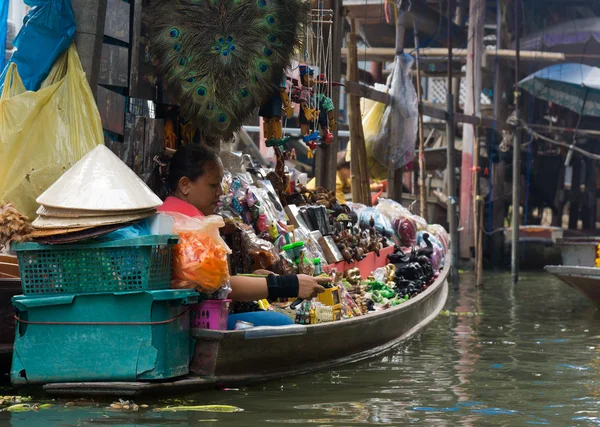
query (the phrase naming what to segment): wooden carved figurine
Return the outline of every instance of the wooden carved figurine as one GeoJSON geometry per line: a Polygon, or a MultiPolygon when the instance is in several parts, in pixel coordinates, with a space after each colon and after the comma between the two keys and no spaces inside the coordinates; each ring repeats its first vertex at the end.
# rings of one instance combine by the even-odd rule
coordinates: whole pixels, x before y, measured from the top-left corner
{"type": "Polygon", "coordinates": [[[261,106],[259,110],[259,116],[263,118],[263,124],[265,143],[267,147],[280,146],[289,141],[290,136],[283,137],[282,122],[282,108],[288,118],[293,114],[293,109],[291,106],[287,92],[286,76],[284,75],[281,82],[278,83],[279,90],[275,92],[267,103],[261,106]]]}

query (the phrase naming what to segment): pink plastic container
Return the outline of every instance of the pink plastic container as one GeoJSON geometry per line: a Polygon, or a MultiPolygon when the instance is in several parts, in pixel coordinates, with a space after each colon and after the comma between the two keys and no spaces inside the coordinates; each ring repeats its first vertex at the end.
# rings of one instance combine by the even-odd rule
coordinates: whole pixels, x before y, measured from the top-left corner
{"type": "Polygon", "coordinates": [[[218,330],[227,330],[229,305],[231,300],[227,299],[225,300],[206,300],[201,303],[191,306],[191,328],[218,330]]]}

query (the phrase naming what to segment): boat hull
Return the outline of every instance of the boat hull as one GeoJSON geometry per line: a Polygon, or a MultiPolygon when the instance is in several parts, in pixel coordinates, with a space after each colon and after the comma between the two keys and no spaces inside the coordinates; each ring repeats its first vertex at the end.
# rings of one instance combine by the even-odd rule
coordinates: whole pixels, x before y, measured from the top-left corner
{"type": "Polygon", "coordinates": [[[419,333],[436,318],[445,305],[448,294],[447,276],[449,269],[448,265],[433,284],[423,293],[401,305],[384,311],[341,321],[314,325],[296,325],[274,328],[256,328],[238,331],[202,331],[195,336],[197,341],[194,358],[190,366],[192,372],[190,376],[175,381],[146,383],[139,382],[117,383],[74,383],[48,384],[43,387],[46,392],[57,395],[108,395],[131,396],[145,394],[181,392],[216,386],[242,385],[317,371],[349,363],[358,362],[381,354],[406,342],[419,333]]]}
{"type": "Polygon", "coordinates": [[[561,280],[584,295],[598,308],[600,308],[600,269],[593,267],[563,266],[546,266],[545,270],[561,280]]]}

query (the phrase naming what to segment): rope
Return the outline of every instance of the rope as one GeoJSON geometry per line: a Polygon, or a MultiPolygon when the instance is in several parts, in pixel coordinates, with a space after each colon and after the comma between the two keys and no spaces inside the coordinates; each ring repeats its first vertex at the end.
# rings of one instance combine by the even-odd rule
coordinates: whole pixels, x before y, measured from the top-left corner
{"type": "Polygon", "coordinates": [[[93,325],[128,326],[151,325],[158,325],[171,323],[173,322],[187,313],[192,309],[188,308],[178,315],[170,319],[161,321],[151,322],[35,322],[23,320],[16,315],[15,314],[14,319],[20,322],[25,324],[44,325],[93,325]]]}
{"type": "MultiPolygon", "coordinates": [[[[589,152],[571,144],[566,143],[554,140],[550,138],[544,136],[535,131],[529,127],[523,124],[522,128],[530,135],[534,138],[542,140],[551,144],[570,149],[581,154],[586,157],[596,160],[600,160],[600,155],[589,152]]],[[[528,145],[531,142],[528,142],[522,145],[528,145]]]]}

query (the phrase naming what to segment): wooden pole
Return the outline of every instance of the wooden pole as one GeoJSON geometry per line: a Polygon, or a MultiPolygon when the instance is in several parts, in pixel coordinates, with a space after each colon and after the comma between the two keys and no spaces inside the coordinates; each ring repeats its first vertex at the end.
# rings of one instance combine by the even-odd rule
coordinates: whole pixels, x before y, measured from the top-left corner
{"type": "MultiPolygon", "coordinates": [[[[520,198],[520,170],[521,132],[516,128],[513,145],[512,203],[512,231],[511,262],[511,269],[512,279],[514,284],[518,283],[519,273],[519,228],[520,220],[519,216],[520,198]]],[[[514,84],[515,90],[514,104],[515,108],[515,116],[519,118],[519,89],[518,85],[519,79],[520,53],[520,12],[521,2],[518,0],[514,0],[515,26],[516,51],[515,72],[515,80],[514,84]]]]}
{"type": "MultiPolygon", "coordinates": [[[[600,59],[600,55],[596,54],[573,54],[558,52],[530,51],[520,51],[521,59],[539,62],[564,62],[576,59],[578,60],[587,59],[600,59]]],[[[361,49],[361,59],[369,61],[389,61],[393,59],[395,55],[395,48],[373,48],[365,48],[364,53],[361,49]]],[[[430,60],[440,59],[445,62],[447,55],[447,49],[443,48],[421,48],[420,55],[430,60]]],[[[516,51],[512,49],[495,49],[484,52],[486,57],[497,57],[501,59],[514,60],[516,56],[516,51]]],[[[453,50],[454,61],[458,61],[469,56],[468,49],[458,48],[453,50]]],[[[347,48],[341,48],[341,56],[345,58],[348,54],[347,48]]],[[[417,52],[411,51],[410,54],[413,55],[417,52]]]]}
{"type": "MultiPolygon", "coordinates": [[[[329,190],[334,190],[336,183],[336,175],[337,153],[339,150],[338,126],[331,130],[334,137],[332,145],[321,147],[315,154],[315,173],[317,184],[329,190]]],[[[341,82],[341,52],[344,35],[344,9],[342,4],[342,0],[332,0],[333,17],[332,40],[327,41],[332,44],[331,78],[335,82],[341,82]]],[[[339,116],[340,92],[339,86],[333,86],[332,91],[332,98],[335,109],[335,115],[336,121],[339,116]]]]}
{"type": "MultiPolygon", "coordinates": [[[[460,254],[463,259],[473,259],[476,239],[475,227],[477,220],[474,195],[477,191],[474,167],[478,166],[473,162],[478,162],[478,152],[476,126],[464,125],[463,130],[463,144],[461,173],[460,222],[463,229],[460,242],[460,254]]],[[[482,89],[482,83],[481,68],[484,48],[483,41],[484,18],[485,12],[485,0],[470,0],[469,25],[469,39],[467,63],[465,114],[480,116],[480,100],[482,89]]]]}
{"type": "MultiPolygon", "coordinates": [[[[360,106],[360,97],[349,93],[348,98],[348,117],[351,139],[351,164],[352,198],[353,202],[360,203],[371,206],[370,194],[369,177],[366,161],[366,149],[363,129],[362,124],[362,116],[360,106]]],[[[351,31],[347,38],[347,45],[350,53],[347,63],[347,71],[346,75],[348,79],[353,81],[358,79],[358,62],[356,30],[356,22],[354,18],[351,19],[351,31]]]]}
{"type": "MultiPolygon", "coordinates": [[[[389,169],[388,174],[388,198],[396,201],[402,203],[403,179],[404,170],[401,168],[396,170],[389,169]]],[[[405,34],[405,29],[406,13],[400,9],[396,25],[394,57],[396,61],[399,61],[401,56],[404,52],[405,34]]],[[[398,126],[394,126],[394,122],[399,118],[393,116],[391,119],[390,142],[395,141],[399,138],[395,130],[398,126]]]]}
{"type": "Polygon", "coordinates": [[[416,57],[416,66],[417,72],[416,76],[417,84],[417,92],[419,105],[418,120],[419,152],[418,164],[419,166],[419,193],[420,215],[423,219],[427,220],[426,212],[427,212],[426,198],[425,194],[426,190],[425,185],[425,163],[424,146],[423,123],[423,116],[421,108],[422,97],[420,65],[419,50],[419,41],[418,30],[416,20],[413,20],[414,24],[414,39],[415,47],[417,52],[416,57]]]}
{"type": "Polygon", "coordinates": [[[477,230],[477,234],[476,251],[477,255],[476,262],[476,286],[483,286],[483,259],[482,254],[483,250],[482,237],[483,234],[481,224],[483,224],[484,212],[484,202],[483,198],[479,197],[477,198],[478,208],[478,213],[479,217],[478,221],[480,226],[477,230]]]}
{"type": "MultiPolygon", "coordinates": [[[[448,67],[447,86],[446,109],[447,119],[446,123],[447,139],[447,159],[448,187],[447,192],[449,200],[447,212],[450,231],[450,262],[451,264],[449,278],[450,282],[456,290],[458,286],[459,240],[458,233],[456,193],[457,189],[456,180],[455,136],[454,107],[454,97],[452,90],[453,75],[451,66],[448,67]]],[[[452,64],[452,53],[453,47],[451,31],[451,27],[449,24],[448,29],[448,63],[452,64]]],[[[453,6],[455,0],[448,0],[448,22],[451,22],[453,6]]]]}
{"type": "MultiPolygon", "coordinates": [[[[491,210],[492,208],[491,232],[503,228],[507,202],[505,187],[506,175],[506,162],[501,159],[496,163],[490,162],[491,166],[490,170],[492,185],[491,197],[492,203],[491,210]]],[[[507,63],[496,57],[494,71],[494,100],[493,113],[495,118],[500,122],[505,122],[508,117],[508,104],[502,95],[506,92],[507,84],[507,75],[503,71],[507,63]]],[[[498,232],[491,235],[491,257],[493,267],[498,267],[502,264],[504,259],[505,237],[504,233],[498,232]]],[[[507,31],[506,13],[501,12],[503,7],[500,1],[497,4],[497,26],[496,37],[497,49],[503,49],[507,31]]],[[[501,135],[500,129],[494,126],[493,130],[495,134],[495,138],[500,139],[501,135]]]]}

